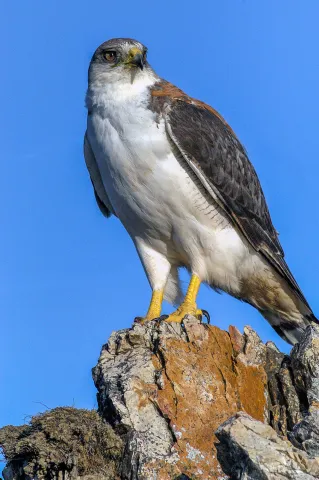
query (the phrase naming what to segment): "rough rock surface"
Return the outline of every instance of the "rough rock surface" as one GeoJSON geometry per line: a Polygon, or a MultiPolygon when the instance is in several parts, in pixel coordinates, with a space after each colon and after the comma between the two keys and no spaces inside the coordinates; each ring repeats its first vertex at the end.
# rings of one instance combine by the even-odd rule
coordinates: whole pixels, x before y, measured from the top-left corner
{"type": "Polygon", "coordinates": [[[98,391],[99,418],[96,412],[77,411],[73,409],[57,409],[32,419],[30,426],[6,427],[0,431],[0,438],[8,463],[5,473],[5,480],[20,480],[61,478],[66,479],[84,478],[134,480],[256,480],[293,479],[308,480],[318,478],[319,434],[319,327],[309,327],[300,345],[295,346],[290,356],[282,354],[272,342],[263,344],[257,334],[249,327],[245,327],[243,335],[233,326],[226,332],[216,327],[201,323],[193,317],[185,317],[183,325],[152,321],[113,333],[107,344],[103,346],[97,366],[93,370],[93,378],[98,391]]]}
{"type": "Polygon", "coordinates": [[[220,426],[215,434],[220,441],[218,447],[220,463],[232,479],[249,480],[313,480],[319,478],[319,458],[313,459],[308,457],[306,453],[292,446],[290,442],[279,437],[272,427],[256,420],[244,413],[238,413],[220,426]]]}
{"type": "Polygon", "coordinates": [[[303,412],[302,420],[292,428],[292,431],[289,436],[290,440],[297,446],[307,451],[309,455],[315,456],[319,456],[319,329],[312,327],[308,327],[302,342],[294,347],[291,354],[291,366],[293,373],[297,392],[302,401],[301,407],[303,412]]]}
{"type": "Polygon", "coordinates": [[[118,466],[122,453],[122,441],[115,433],[109,425],[105,424],[96,411],[80,410],[69,407],[60,407],[39,415],[32,417],[30,424],[17,427],[9,426],[0,429],[0,442],[7,464],[3,472],[4,480],[16,480],[36,478],[37,480],[53,478],[68,480],[78,479],[85,480],[97,480],[102,478],[106,480],[118,480],[118,466]]]}
{"type": "Polygon", "coordinates": [[[136,324],[130,329],[113,333],[108,342],[102,349],[99,361],[92,374],[98,391],[99,412],[119,433],[127,435],[126,444],[121,473],[123,479],[155,479],[169,480],[183,475],[191,478],[220,479],[227,478],[221,470],[217,457],[214,432],[221,423],[240,410],[244,410],[254,418],[263,421],[268,418],[267,375],[263,365],[266,360],[267,348],[249,327],[243,336],[233,327],[230,334],[215,327],[204,324],[191,317],[186,317],[183,325],[151,322],[144,325],[136,324]]]}
{"type": "MultiPolygon", "coordinates": [[[[201,323],[192,317],[187,317],[183,325],[160,322],[149,322],[144,325],[135,324],[132,329],[115,332],[102,350],[98,364],[93,373],[95,383],[98,390],[99,411],[104,418],[113,425],[118,432],[128,434],[121,474],[123,479],[155,479],[170,480],[183,474],[193,479],[226,479],[219,465],[216,454],[214,432],[219,425],[239,410],[244,410],[256,419],[263,421],[267,415],[267,400],[266,395],[267,377],[260,358],[261,353],[255,345],[242,352],[236,343],[239,355],[235,358],[231,336],[216,327],[201,323]]],[[[247,343],[245,338],[241,339],[240,334],[235,332],[244,347],[247,343]]]]}

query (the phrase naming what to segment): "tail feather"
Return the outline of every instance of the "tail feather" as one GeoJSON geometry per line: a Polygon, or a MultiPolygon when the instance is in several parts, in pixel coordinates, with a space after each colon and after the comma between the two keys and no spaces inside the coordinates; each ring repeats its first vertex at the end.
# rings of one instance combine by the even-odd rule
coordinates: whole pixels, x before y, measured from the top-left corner
{"type": "Polygon", "coordinates": [[[311,323],[312,322],[313,322],[317,324],[318,325],[319,325],[319,321],[316,316],[312,313],[311,314],[309,319],[311,323]]]}
{"type": "Polygon", "coordinates": [[[319,325],[319,321],[312,312],[308,314],[304,315],[300,314],[299,317],[295,316],[293,318],[287,319],[287,317],[284,318],[277,313],[266,311],[261,311],[261,314],[265,317],[276,332],[281,338],[290,344],[293,345],[300,342],[308,325],[311,325],[311,323],[315,323],[319,325]]]}

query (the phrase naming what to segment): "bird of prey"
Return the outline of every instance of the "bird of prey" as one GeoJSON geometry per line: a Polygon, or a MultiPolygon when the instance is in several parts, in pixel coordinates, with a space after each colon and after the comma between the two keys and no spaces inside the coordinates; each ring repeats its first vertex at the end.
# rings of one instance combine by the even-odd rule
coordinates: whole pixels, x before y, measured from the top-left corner
{"type": "Polygon", "coordinates": [[[284,253],[272,222],[258,177],[235,133],[218,112],[201,101],[192,98],[181,90],[157,75],[148,62],[146,47],[138,41],[127,38],[110,39],[98,47],[93,56],[89,67],[86,103],[88,114],[84,145],[85,158],[98,205],[105,216],[116,215],[122,223],[133,241],[152,289],[151,303],[143,322],[160,317],[163,298],[180,307],[165,319],[170,322],[181,322],[186,314],[201,316],[203,311],[197,308],[196,299],[200,285],[203,281],[216,290],[226,292],[258,309],[281,337],[291,344],[297,343],[308,324],[317,320],[284,260],[284,253]],[[178,271],[180,267],[188,268],[191,278],[186,295],[182,300],[178,271]]]}

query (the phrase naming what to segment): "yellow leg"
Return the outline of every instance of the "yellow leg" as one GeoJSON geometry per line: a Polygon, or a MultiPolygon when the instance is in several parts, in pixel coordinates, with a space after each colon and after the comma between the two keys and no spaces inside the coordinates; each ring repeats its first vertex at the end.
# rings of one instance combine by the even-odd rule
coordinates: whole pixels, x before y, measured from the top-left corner
{"type": "Polygon", "coordinates": [[[164,289],[160,289],[162,290],[155,290],[153,291],[151,300],[148,311],[145,318],[142,320],[152,320],[152,319],[160,317],[161,313],[162,306],[164,293],[164,289]]]}
{"type": "Polygon", "coordinates": [[[188,314],[199,317],[202,317],[203,312],[197,308],[196,300],[200,286],[201,282],[197,275],[192,275],[186,295],[183,302],[177,310],[166,318],[165,321],[170,322],[182,322],[183,318],[188,314]]]}

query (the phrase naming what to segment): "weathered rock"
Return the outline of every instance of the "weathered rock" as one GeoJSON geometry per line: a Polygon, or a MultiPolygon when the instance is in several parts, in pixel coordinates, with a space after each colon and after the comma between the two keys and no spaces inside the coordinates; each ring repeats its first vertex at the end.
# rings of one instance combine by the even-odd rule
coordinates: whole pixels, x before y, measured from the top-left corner
{"type": "Polygon", "coordinates": [[[279,374],[283,361],[285,357],[271,341],[266,344],[266,361],[264,365],[268,380],[268,422],[279,434],[286,434],[287,430],[287,423],[286,404],[279,379],[279,374]]]}
{"type": "Polygon", "coordinates": [[[240,351],[237,358],[242,361],[245,365],[262,365],[262,366],[266,363],[267,351],[266,345],[263,343],[257,333],[249,326],[244,326],[243,342],[243,346],[242,351],[240,351]]]}
{"type": "Polygon", "coordinates": [[[294,347],[291,354],[291,367],[293,372],[294,382],[300,399],[301,409],[303,413],[303,418],[298,424],[293,427],[289,437],[294,444],[305,450],[312,456],[319,456],[319,366],[318,362],[319,356],[319,327],[314,325],[308,327],[302,342],[294,347]]]}
{"type": "Polygon", "coordinates": [[[121,478],[145,480],[152,478],[163,480],[185,476],[194,479],[218,479],[227,478],[218,461],[213,433],[220,424],[238,411],[243,410],[255,419],[269,424],[281,435],[288,435],[296,446],[314,456],[318,454],[318,433],[317,386],[318,371],[315,364],[317,341],[316,327],[311,327],[302,344],[294,349],[291,358],[282,354],[272,342],[263,344],[257,334],[249,327],[245,327],[243,335],[233,326],[228,333],[202,323],[191,317],[186,317],[183,325],[160,322],[149,322],[144,325],[136,324],[130,329],[113,333],[107,345],[103,347],[99,361],[93,372],[94,379],[98,390],[99,413],[120,433],[126,435],[124,456],[122,461],[121,478]],[[310,402],[307,395],[311,395],[312,403],[311,411],[306,410],[310,402]]]}
{"type": "Polygon", "coordinates": [[[305,396],[307,400],[306,407],[315,403],[319,403],[319,365],[318,361],[319,349],[319,327],[314,324],[307,327],[305,334],[302,341],[294,347],[291,353],[291,365],[293,370],[295,383],[297,390],[300,394],[305,396]]]}
{"type": "Polygon", "coordinates": [[[289,438],[295,446],[303,449],[311,456],[315,456],[319,457],[319,405],[312,405],[309,409],[309,411],[304,414],[304,418],[301,422],[294,426],[293,431],[289,434],[289,438]]]}
{"type": "Polygon", "coordinates": [[[100,480],[98,479],[113,480],[119,479],[118,472],[118,467],[122,452],[122,441],[114,432],[101,418],[96,411],[80,410],[69,407],[52,409],[43,414],[32,417],[30,424],[17,427],[9,426],[0,429],[0,445],[8,463],[3,472],[4,480],[22,480],[34,479],[38,480],[52,478],[68,480],[100,480]]]}
{"type": "Polygon", "coordinates": [[[310,459],[306,453],[292,446],[290,442],[279,437],[270,426],[256,420],[244,413],[238,413],[220,426],[215,434],[220,442],[217,447],[219,454],[218,458],[224,470],[232,480],[315,480],[319,478],[319,459],[310,459]]]}
{"type": "Polygon", "coordinates": [[[40,480],[57,478],[57,480],[201,480],[252,479],[307,480],[318,478],[319,438],[319,328],[314,325],[308,328],[302,342],[293,349],[291,356],[283,355],[272,342],[264,344],[250,327],[245,327],[243,335],[234,327],[230,327],[229,333],[200,322],[192,317],[186,317],[182,325],[155,321],[113,333],[102,351],[93,375],[98,392],[99,413],[69,408],[59,408],[33,418],[30,425],[0,429],[0,441],[8,463],[4,473],[5,480],[40,480]]]}
{"type": "Polygon", "coordinates": [[[238,336],[238,341],[247,347],[245,351],[235,351],[229,334],[215,327],[200,323],[197,319],[189,317],[184,320],[184,325],[150,322],[143,325],[137,324],[131,329],[114,333],[102,350],[98,364],[94,371],[94,378],[98,393],[99,412],[119,432],[128,434],[122,468],[122,479],[151,479],[170,480],[183,474],[195,479],[226,479],[219,465],[216,455],[214,430],[224,421],[239,410],[244,410],[257,419],[264,421],[267,408],[267,377],[262,364],[265,358],[265,347],[251,329],[246,330],[244,340],[238,336]]]}

